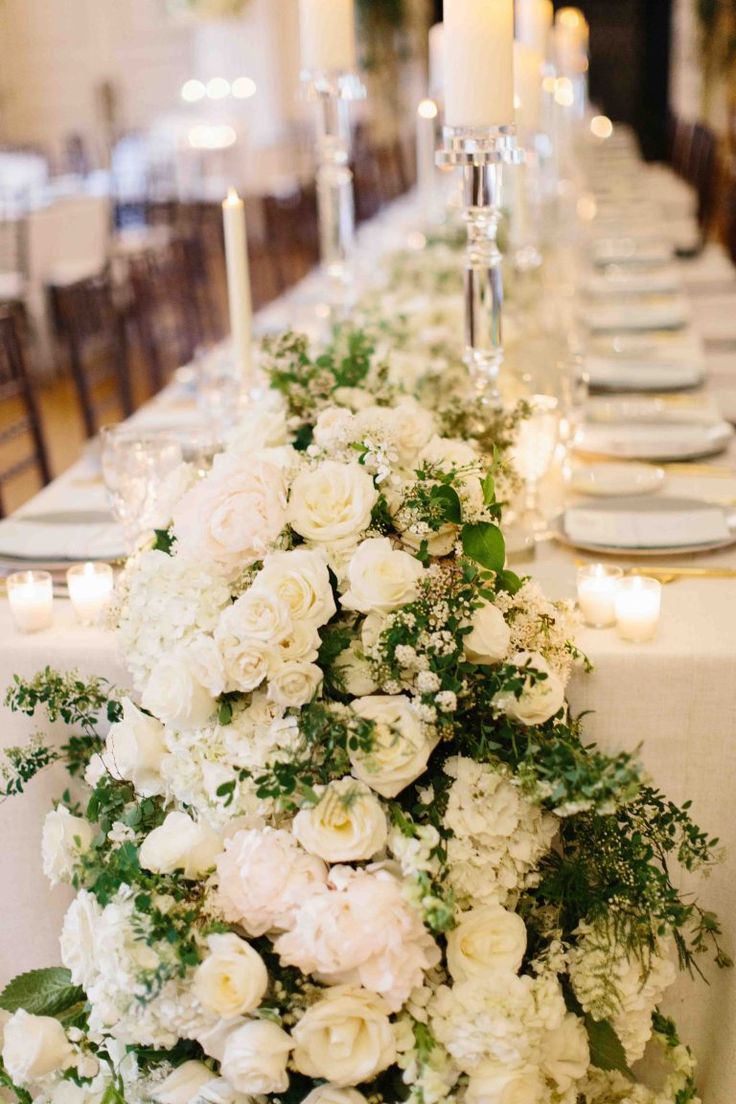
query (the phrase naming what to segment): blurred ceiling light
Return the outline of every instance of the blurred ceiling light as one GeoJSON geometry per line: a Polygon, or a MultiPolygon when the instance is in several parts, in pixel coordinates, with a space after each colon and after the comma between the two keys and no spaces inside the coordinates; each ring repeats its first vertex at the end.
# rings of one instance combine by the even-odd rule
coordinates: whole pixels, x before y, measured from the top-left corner
{"type": "Polygon", "coordinates": [[[595,137],[602,139],[608,139],[613,133],[614,128],[612,122],[607,116],[594,116],[590,123],[590,130],[595,137]]]}
{"type": "Polygon", "coordinates": [[[555,97],[555,101],[559,106],[566,107],[572,106],[574,102],[574,91],[572,83],[569,78],[561,77],[556,80],[555,97]]]}
{"type": "Polygon", "coordinates": [[[206,95],[206,88],[203,82],[193,79],[185,81],[181,89],[181,99],[188,103],[193,103],[203,99],[206,95]]]}
{"type": "Polygon", "coordinates": [[[426,119],[433,119],[437,117],[438,113],[438,107],[434,100],[428,99],[424,99],[418,104],[417,112],[420,117],[426,119]]]}
{"type": "Polygon", "coordinates": [[[240,99],[247,99],[253,96],[256,92],[256,84],[250,77],[238,77],[232,83],[231,90],[233,98],[240,99]]]}
{"type": "Polygon", "coordinates": [[[212,150],[224,149],[233,145],[237,139],[236,132],[233,127],[225,124],[221,125],[207,125],[201,124],[192,128],[189,132],[188,138],[190,146],[195,149],[212,150]]]}
{"type": "Polygon", "coordinates": [[[231,92],[230,84],[227,80],[221,77],[214,77],[207,82],[206,89],[206,93],[207,97],[213,100],[218,100],[226,98],[231,92]]]}

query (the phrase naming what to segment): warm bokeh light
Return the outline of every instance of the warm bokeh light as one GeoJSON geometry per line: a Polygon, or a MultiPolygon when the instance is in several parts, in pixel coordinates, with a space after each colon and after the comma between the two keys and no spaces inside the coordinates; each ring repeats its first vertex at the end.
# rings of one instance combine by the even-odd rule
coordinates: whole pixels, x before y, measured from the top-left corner
{"type": "Polygon", "coordinates": [[[221,77],[214,77],[207,82],[206,89],[206,93],[207,97],[213,100],[225,99],[230,93],[230,85],[228,81],[221,77]]]}
{"type": "Polygon", "coordinates": [[[226,124],[220,125],[208,125],[202,124],[194,127],[190,130],[188,138],[190,146],[195,149],[210,150],[224,149],[233,145],[237,140],[237,136],[233,127],[226,124]]]}
{"type": "Polygon", "coordinates": [[[578,200],[576,207],[579,218],[583,221],[591,222],[596,218],[597,212],[597,205],[595,197],[589,193],[583,193],[578,200]]]}
{"type": "Polygon", "coordinates": [[[566,7],[558,10],[556,17],[556,24],[571,28],[583,28],[587,27],[587,21],[584,15],[580,9],[573,7],[566,7]]]}
{"type": "Polygon", "coordinates": [[[556,77],[547,74],[542,80],[542,90],[546,93],[552,95],[556,92],[556,77]]]}
{"type": "Polygon", "coordinates": [[[238,77],[232,83],[231,90],[233,98],[240,99],[247,99],[255,95],[257,89],[254,81],[248,77],[238,77]]]}
{"type": "Polygon", "coordinates": [[[206,88],[203,82],[193,79],[185,81],[181,89],[181,97],[185,102],[190,103],[198,102],[206,96],[206,88]]]}
{"type": "Polygon", "coordinates": [[[437,117],[438,111],[437,103],[430,99],[424,99],[418,104],[417,112],[420,117],[426,119],[433,119],[437,117]]]}
{"type": "Polygon", "coordinates": [[[559,106],[566,107],[572,106],[574,102],[574,91],[572,83],[570,79],[566,77],[561,77],[556,79],[555,92],[555,101],[559,106]]]}
{"type": "Polygon", "coordinates": [[[613,133],[614,128],[612,121],[606,116],[599,115],[593,118],[590,123],[590,130],[595,137],[602,139],[608,139],[613,133]]]}

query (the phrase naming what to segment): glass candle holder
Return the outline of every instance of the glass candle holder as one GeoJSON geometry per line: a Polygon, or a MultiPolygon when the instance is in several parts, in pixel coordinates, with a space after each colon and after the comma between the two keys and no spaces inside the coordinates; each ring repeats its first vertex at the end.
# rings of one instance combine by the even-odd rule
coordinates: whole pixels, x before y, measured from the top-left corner
{"type": "Polygon", "coordinates": [[[646,577],[635,576],[622,579],[618,583],[615,602],[617,630],[622,639],[634,642],[647,642],[655,637],[660,617],[662,585],[658,580],[646,577]]]}
{"type": "Polygon", "coordinates": [[[45,630],[53,624],[53,583],[51,574],[44,571],[25,571],[12,574],[6,580],[9,605],[14,622],[19,631],[29,633],[45,630]]]}
{"type": "Polygon", "coordinates": [[[109,604],[113,590],[113,569],[108,563],[88,563],[76,565],[67,571],[67,582],[70,599],[77,619],[80,624],[90,626],[98,623],[103,612],[109,604]]]}
{"type": "Polygon", "coordinates": [[[618,585],[623,576],[623,570],[619,567],[595,563],[579,567],[577,575],[577,603],[586,625],[596,628],[610,627],[616,623],[616,596],[618,585]]]}

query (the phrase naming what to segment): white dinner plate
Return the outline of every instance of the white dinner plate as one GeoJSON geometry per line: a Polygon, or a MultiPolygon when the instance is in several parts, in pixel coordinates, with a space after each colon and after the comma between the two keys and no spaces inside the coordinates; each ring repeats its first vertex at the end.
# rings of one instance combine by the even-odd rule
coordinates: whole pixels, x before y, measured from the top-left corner
{"type": "Polygon", "coordinates": [[[591,397],[585,404],[585,420],[590,423],[605,425],[626,423],[712,425],[722,422],[721,410],[710,395],[695,394],[683,396],[666,396],[642,395],[602,397],[591,397]]]}
{"type": "Polygon", "coordinates": [[[682,329],[690,320],[690,309],[686,299],[678,294],[641,300],[604,302],[602,301],[584,306],[580,313],[581,320],[592,331],[656,331],[682,329]]]}
{"type": "Polygon", "coordinates": [[[592,244],[592,259],[596,266],[603,267],[613,264],[633,266],[645,265],[649,266],[669,264],[673,256],[673,246],[671,242],[658,239],[651,240],[628,237],[611,237],[597,239],[592,244]]]}
{"type": "Polygon", "coordinates": [[[595,497],[618,497],[653,493],[661,488],[665,481],[665,472],[661,467],[634,462],[625,463],[609,462],[574,467],[570,479],[570,488],[578,493],[595,497]]]}
{"type": "Polygon", "coordinates": [[[615,538],[611,541],[571,537],[568,531],[571,510],[567,510],[552,522],[551,531],[559,543],[581,550],[600,554],[650,556],[679,555],[718,550],[736,544],[736,510],[715,506],[697,499],[658,497],[646,497],[638,498],[613,498],[605,500],[591,500],[570,509],[578,511],[590,511],[600,524],[591,527],[591,531],[603,532],[606,527],[601,523],[607,520],[615,538]],[[669,545],[660,539],[650,545],[643,541],[637,531],[654,530],[661,537],[667,526],[686,521],[692,538],[688,542],[683,538],[669,545]],[[722,528],[722,534],[717,536],[704,536],[716,528],[722,528]],[[698,514],[702,514],[702,525],[698,521],[698,514]]]}
{"type": "Polygon", "coordinates": [[[614,265],[600,272],[593,272],[583,283],[583,290],[592,298],[629,297],[657,294],[674,294],[682,291],[682,282],[679,272],[674,268],[631,270],[614,265]]]}
{"type": "Polygon", "coordinates": [[[615,458],[656,462],[700,459],[718,454],[728,447],[734,436],[734,428],[723,420],[710,425],[677,423],[622,423],[610,425],[585,424],[574,445],[577,451],[615,458]]]}
{"type": "Polygon", "coordinates": [[[590,386],[593,390],[623,392],[643,392],[652,391],[671,392],[691,389],[702,383],[705,375],[704,364],[699,358],[686,362],[616,356],[610,357],[590,355],[584,359],[590,386]]]}

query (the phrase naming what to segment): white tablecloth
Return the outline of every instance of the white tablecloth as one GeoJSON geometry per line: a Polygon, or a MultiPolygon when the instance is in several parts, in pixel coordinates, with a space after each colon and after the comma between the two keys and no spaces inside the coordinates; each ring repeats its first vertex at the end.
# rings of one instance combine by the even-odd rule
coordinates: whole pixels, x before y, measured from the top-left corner
{"type": "MultiPolygon", "coordinates": [[[[665,587],[661,628],[656,641],[643,645],[622,644],[613,630],[581,630],[579,644],[595,665],[593,675],[576,674],[569,693],[573,711],[594,710],[586,722],[586,734],[608,751],[641,747],[642,758],[657,785],[675,801],[692,798],[694,817],[736,854],[736,820],[732,808],[732,789],[736,768],[736,744],[733,729],[736,706],[736,586],[733,580],[682,580],[665,587]]],[[[61,888],[50,893],[40,870],[39,845],[42,818],[52,796],[62,789],[61,773],[53,768],[31,783],[29,796],[0,804],[0,878],[7,891],[0,942],[0,981],[25,969],[57,961],[57,928],[69,895],[61,888]]],[[[699,1086],[707,1104],[731,1104],[736,1095],[736,1077],[731,1044],[736,1032],[736,971],[709,971],[710,989],[682,977],[666,1006],[676,1011],[684,1037],[701,1057],[699,1086]]],[[[118,685],[126,685],[126,675],[117,657],[113,636],[101,630],[75,627],[67,602],[58,601],[55,628],[37,636],[18,636],[12,625],[6,601],[0,602],[0,685],[6,685],[14,672],[28,677],[45,665],[108,677],[118,685]]],[[[33,511],[104,507],[104,490],[83,462],[73,468],[24,508],[33,511]]],[[[535,561],[522,567],[540,581],[552,598],[574,595],[576,561],[583,557],[551,542],[539,547],[535,561]]],[[[736,884],[726,864],[697,888],[705,904],[719,913],[725,927],[727,949],[736,950],[736,884]]],[[[736,451],[711,463],[733,470],[731,478],[703,475],[671,476],[664,493],[693,494],[720,500],[736,497],[736,451]]],[[[733,280],[732,270],[719,250],[709,250],[704,259],[681,263],[698,314],[709,284],[733,280]]],[[[1,746],[22,742],[34,729],[33,723],[2,710],[1,746]]],[[[372,228],[371,249],[377,251],[393,237],[408,208],[404,204],[393,218],[384,219],[372,228]]],[[[736,382],[736,350],[730,380],[722,351],[718,368],[719,391],[732,392],[736,382]]],[[[289,303],[279,302],[263,315],[262,325],[278,325],[289,313],[289,303]]],[[[736,566],[736,549],[699,558],[697,563],[736,566]]],[[[736,343],[736,283],[729,310],[720,305],[736,343]]],[[[149,417],[164,417],[168,402],[165,395],[149,417]]]]}

